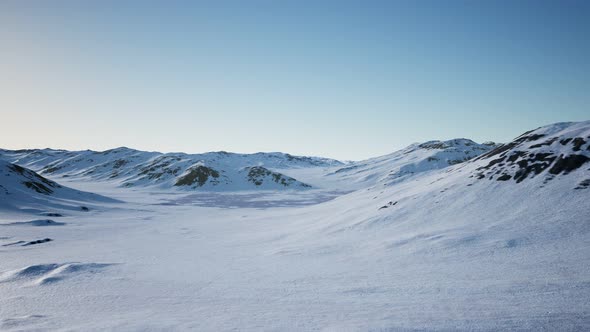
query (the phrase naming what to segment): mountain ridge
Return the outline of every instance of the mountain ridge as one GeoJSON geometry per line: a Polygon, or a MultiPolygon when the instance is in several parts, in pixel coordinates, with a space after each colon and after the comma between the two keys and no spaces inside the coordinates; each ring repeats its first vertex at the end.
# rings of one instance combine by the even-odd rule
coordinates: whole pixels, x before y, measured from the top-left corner
{"type": "Polygon", "coordinates": [[[91,150],[75,151],[47,149],[0,150],[0,154],[15,163],[21,164],[37,171],[41,174],[59,178],[87,178],[95,180],[117,182],[117,186],[126,187],[141,187],[150,186],[162,188],[199,189],[212,191],[237,190],[254,190],[309,189],[309,185],[273,170],[285,168],[326,167],[343,165],[342,162],[328,158],[297,156],[286,153],[266,153],[238,154],[221,151],[197,154],[147,152],[121,147],[100,152],[91,150]],[[186,181],[191,177],[197,181],[186,181]]]}
{"type": "Polygon", "coordinates": [[[43,149],[0,150],[0,154],[10,161],[32,169],[52,178],[76,178],[105,181],[120,187],[135,188],[141,187],[170,188],[181,190],[221,191],[303,189],[322,188],[324,183],[332,183],[334,187],[356,189],[377,185],[391,185],[425,172],[431,172],[466,163],[499,156],[480,167],[472,176],[481,179],[486,177],[504,181],[515,179],[518,183],[532,174],[539,174],[556,161],[550,173],[565,173],[585,163],[590,157],[585,151],[589,148],[590,134],[585,128],[590,126],[590,121],[580,122],[564,122],[547,125],[524,133],[505,145],[491,142],[477,143],[469,139],[433,140],[413,144],[389,154],[356,162],[343,162],[329,158],[298,156],[280,152],[243,154],[220,151],[197,154],[148,152],[122,147],[101,151],[84,150],[75,151],[43,149]],[[313,170],[313,176],[308,176],[309,170],[313,170]],[[521,150],[509,152],[517,148],[521,150]]]}

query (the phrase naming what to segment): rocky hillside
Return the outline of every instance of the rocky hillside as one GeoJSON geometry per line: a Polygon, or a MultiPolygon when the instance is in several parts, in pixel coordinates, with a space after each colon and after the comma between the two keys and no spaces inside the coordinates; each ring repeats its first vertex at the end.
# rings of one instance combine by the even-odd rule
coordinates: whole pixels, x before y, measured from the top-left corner
{"type": "Polygon", "coordinates": [[[476,168],[475,172],[472,176],[478,179],[484,179],[500,181],[512,181],[519,183],[537,177],[542,178],[545,183],[578,170],[582,174],[586,174],[586,178],[581,179],[578,188],[580,189],[587,188],[590,184],[590,125],[590,121],[575,123],[559,123],[527,132],[516,138],[512,142],[503,145],[477,158],[477,163],[484,164],[476,168]]]}
{"type": "Polygon", "coordinates": [[[164,188],[215,190],[291,189],[304,189],[310,186],[276,171],[276,169],[286,169],[340,166],[344,164],[338,161],[325,158],[293,156],[289,154],[279,153],[238,154],[225,152],[214,152],[199,154],[145,152],[126,148],[118,148],[101,152],[93,151],[71,151],[46,149],[40,150],[1,150],[0,154],[6,159],[34,169],[43,175],[55,178],[68,177],[82,178],[112,182],[118,186],[127,187],[139,187],[154,186],[164,188]]]}

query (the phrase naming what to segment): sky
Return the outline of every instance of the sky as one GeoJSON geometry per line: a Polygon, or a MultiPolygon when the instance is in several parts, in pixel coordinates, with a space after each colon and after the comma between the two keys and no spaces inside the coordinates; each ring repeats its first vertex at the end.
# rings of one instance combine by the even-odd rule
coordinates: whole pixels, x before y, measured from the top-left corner
{"type": "Polygon", "coordinates": [[[245,153],[278,151],[356,161],[389,153],[415,142],[463,137],[479,141],[505,142],[530,129],[555,122],[590,120],[590,1],[499,1],[370,1],[290,0],[214,1],[51,1],[5,0],[0,2],[0,148],[50,148],[102,150],[122,146],[151,151],[196,153],[220,150],[245,153]]]}

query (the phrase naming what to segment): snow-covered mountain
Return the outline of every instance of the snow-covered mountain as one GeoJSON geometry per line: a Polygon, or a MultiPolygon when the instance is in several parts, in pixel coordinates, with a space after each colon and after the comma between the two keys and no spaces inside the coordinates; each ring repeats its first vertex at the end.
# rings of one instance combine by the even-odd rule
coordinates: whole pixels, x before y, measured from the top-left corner
{"type": "Polygon", "coordinates": [[[588,160],[586,145],[588,138],[585,132],[589,122],[573,123],[559,123],[527,132],[508,144],[498,144],[491,142],[480,144],[468,139],[458,139],[417,143],[387,155],[362,161],[345,163],[332,159],[313,157],[302,157],[281,153],[238,154],[225,152],[214,152],[198,154],[146,152],[122,147],[101,152],[94,151],[38,150],[0,150],[0,156],[14,163],[30,168],[54,179],[67,178],[69,182],[78,179],[108,182],[120,187],[135,188],[151,187],[155,188],[212,191],[234,191],[260,189],[267,190],[319,188],[328,187],[350,190],[399,183],[422,173],[445,169],[449,172],[456,165],[472,165],[468,161],[487,161],[484,165],[480,165],[472,176],[479,179],[487,178],[502,181],[512,179],[519,182],[548,170],[545,176],[548,182],[557,175],[569,172],[588,160]]]}
{"type": "Polygon", "coordinates": [[[116,202],[114,200],[98,195],[72,189],[61,185],[44,177],[29,169],[5,161],[0,158],[0,206],[4,209],[10,209],[45,210],[49,207],[53,207],[62,209],[85,210],[89,208],[80,204],[86,203],[95,204],[93,203],[116,202]]]}
{"type": "Polygon", "coordinates": [[[479,144],[467,139],[454,139],[446,141],[433,141],[413,144],[404,149],[385,156],[369,159],[364,161],[344,163],[333,159],[313,157],[302,157],[281,153],[238,154],[225,152],[214,152],[199,154],[144,152],[127,148],[120,148],[99,152],[95,151],[35,150],[0,150],[0,155],[14,162],[38,171],[43,175],[54,177],[78,178],[111,182],[118,186],[133,188],[152,187],[212,191],[234,191],[258,189],[266,190],[293,189],[304,189],[331,182],[337,187],[353,188],[357,189],[380,183],[390,183],[423,172],[443,168],[463,162],[493,149],[496,145],[492,143],[479,144]]]}
{"type": "Polygon", "coordinates": [[[445,141],[431,141],[413,144],[403,149],[384,156],[353,163],[344,167],[335,170],[326,175],[332,181],[355,184],[359,187],[372,185],[380,183],[387,184],[404,180],[404,179],[423,172],[445,168],[449,166],[459,164],[492,150],[497,146],[493,141],[480,144],[468,139],[454,139],[445,141]]]}
{"type": "MultiPolygon", "coordinates": [[[[536,129],[522,134],[509,143],[480,146],[474,147],[488,152],[463,162],[455,162],[451,160],[447,166],[427,172],[407,173],[399,172],[400,169],[421,169],[412,161],[398,166],[394,172],[387,173],[399,180],[394,182],[383,181],[377,186],[370,187],[339,198],[334,201],[350,199],[358,203],[358,216],[365,222],[382,216],[383,210],[399,210],[409,203],[412,209],[427,211],[449,206],[449,213],[460,211],[464,208],[461,204],[473,204],[483,209],[493,201],[514,206],[540,203],[534,201],[541,191],[545,197],[544,204],[565,200],[576,201],[578,205],[590,198],[590,121],[580,122],[558,123],[536,129]]],[[[414,145],[391,155],[402,158],[406,155],[425,153],[419,145],[414,145]]],[[[375,165],[389,164],[381,162],[387,157],[373,159],[375,165]]],[[[424,165],[424,161],[429,160],[419,157],[417,165],[424,165]]],[[[550,203],[548,209],[563,205],[550,203]]],[[[439,150],[438,155],[448,155],[444,150],[439,150]]],[[[387,175],[380,180],[388,180],[393,178],[387,175]]],[[[370,163],[366,161],[363,165],[368,168],[370,163]]],[[[350,207],[357,204],[351,203],[345,205],[350,207]]],[[[378,171],[378,166],[369,169],[378,171]]],[[[471,142],[467,142],[468,146],[472,146],[471,142]]]]}
{"type": "Polygon", "coordinates": [[[211,191],[264,189],[268,190],[291,189],[305,189],[311,186],[271,169],[284,169],[337,166],[344,164],[336,160],[314,157],[303,157],[280,153],[239,154],[224,152],[214,152],[199,154],[145,152],[127,148],[119,148],[101,152],[93,151],[71,151],[46,149],[40,150],[19,150],[15,151],[1,150],[0,155],[13,162],[36,170],[43,175],[56,178],[65,177],[83,178],[94,180],[109,181],[123,187],[150,187],[206,190],[211,191]]]}

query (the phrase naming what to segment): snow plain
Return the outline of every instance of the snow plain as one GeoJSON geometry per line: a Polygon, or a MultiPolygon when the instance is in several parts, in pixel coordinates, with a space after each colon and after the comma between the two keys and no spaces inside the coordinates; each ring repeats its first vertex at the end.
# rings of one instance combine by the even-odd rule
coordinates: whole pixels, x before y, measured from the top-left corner
{"type": "MultiPolygon", "coordinates": [[[[486,160],[421,171],[393,184],[387,176],[363,188],[349,186],[330,175],[336,168],[300,168],[280,171],[315,186],[310,190],[218,192],[190,192],[153,189],[123,189],[110,183],[69,178],[52,178],[65,186],[117,199],[98,203],[89,212],[56,209],[63,217],[42,217],[27,210],[0,210],[0,330],[151,331],[188,330],[217,331],[487,331],[507,330],[530,331],[590,331],[590,189],[573,189],[590,176],[589,164],[548,182],[540,175],[519,183],[473,178],[486,160]],[[22,244],[46,238],[52,241],[31,245],[22,244]],[[38,222],[47,218],[57,223],[38,222]]],[[[575,135],[590,135],[587,128],[575,135]]]]}

